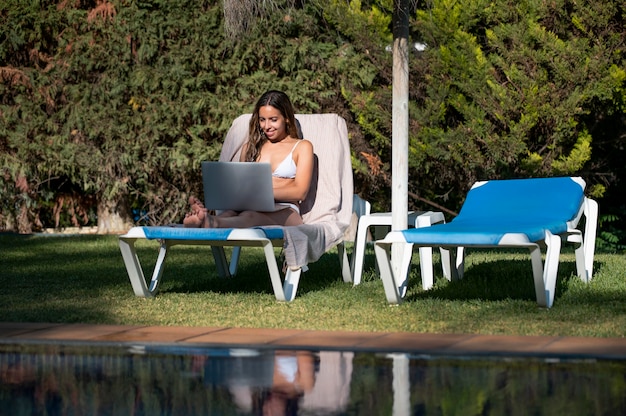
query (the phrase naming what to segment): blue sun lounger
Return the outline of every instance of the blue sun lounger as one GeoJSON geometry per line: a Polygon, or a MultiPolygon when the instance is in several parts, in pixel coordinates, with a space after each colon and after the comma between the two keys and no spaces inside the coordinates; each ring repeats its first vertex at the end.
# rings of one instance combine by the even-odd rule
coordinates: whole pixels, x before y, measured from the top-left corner
{"type": "Polygon", "coordinates": [[[280,276],[279,268],[274,251],[274,245],[280,246],[284,237],[283,229],[279,227],[264,227],[240,229],[211,229],[162,226],[148,226],[144,227],[134,227],[120,239],[120,248],[135,296],[150,297],[156,293],[163,272],[165,259],[168,251],[174,245],[211,245],[219,276],[231,277],[236,274],[240,247],[250,246],[261,247],[264,252],[273,289],[277,300],[286,301],[292,300],[295,296],[302,268],[288,270],[283,283],[280,276]],[[161,245],[150,284],[146,286],[146,281],[133,244],[138,239],[158,240],[161,245]],[[236,246],[233,252],[235,257],[229,262],[222,247],[236,246]]]}
{"type": "MultiPolygon", "coordinates": [[[[210,245],[219,277],[235,277],[242,247],[261,247],[264,253],[275,298],[280,301],[292,301],[296,294],[301,273],[307,270],[309,264],[316,261],[333,247],[338,246],[343,281],[351,281],[350,271],[347,265],[347,256],[343,248],[344,234],[352,219],[353,182],[347,126],[345,120],[336,114],[296,114],[304,137],[313,143],[316,164],[310,191],[300,207],[304,225],[281,227],[274,226],[233,229],[191,229],[180,226],[136,226],[119,237],[120,250],[135,295],[141,297],[152,297],[156,295],[163,273],[166,256],[171,247],[179,245],[210,245]],[[147,282],[135,246],[136,240],[144,239],[159,242],[160,247],[151,280],[147,282]],[[228,260],[224,247],[232,247],[232,253],[228,260]],[[283,258],[276,252],[279,248],[284,255],[284,264],[280,264],[283,258]]],[[[220,160],[227,161],[239,160],[239,154],[247,137],[250,114],[245,114],[234,120],[223,145],[220,160]]]]}
{"type": "Polygon", "coordinates": [[[561,241],[575,244],[577,275],[587,283],[592,277],[592,272],[598,211],[597,203],[584,195],[585,182],[579,177],[555,177],[549,178],[498,180],[478,182],[472,186],[458,216],[448,223],[419,228],[391,232],[383,239],[375,242],[375,252],[388,303],[395,304],[400,303],[406,292],[408,270],[402,270],[399,276],[394,275],[390,254],[392,244],[411,244],[418,247],[441,247],[444,275],[450,280],[455,280],[463,277],[464,258],[464,248],[526,248],[530,251],[536,298],[540,306],[549,307],[553,305],[561,245],[561,241]],[[576,228],[583,214],[585,218],[585,233],[576,228]],[[545,248],[545,265],[542,261],[541,248],[545,248]]]}

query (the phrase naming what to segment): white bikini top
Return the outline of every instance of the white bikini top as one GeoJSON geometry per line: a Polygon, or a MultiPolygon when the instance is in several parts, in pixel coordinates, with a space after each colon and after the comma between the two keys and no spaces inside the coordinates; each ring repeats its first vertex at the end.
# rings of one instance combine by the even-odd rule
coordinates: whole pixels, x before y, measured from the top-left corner
{"type": "Polygon", "coordinates": [[[291,179],[295,178],[296,172],[296,165],[294,161],[292,156],[296,146],[301,142],[298,140],[289,153],[285,158],[277,167],[272,174],[273,177],[285,178],[289,178],[291,179]]]}
{"type": "Polygon", "coordinates": [[[297,357],[293,356],[280,356],[276,357],[275,356],[276,364],[279,373],[284,377],[287,382],[294,383],[296,380],[298,369],[297,357]]]}

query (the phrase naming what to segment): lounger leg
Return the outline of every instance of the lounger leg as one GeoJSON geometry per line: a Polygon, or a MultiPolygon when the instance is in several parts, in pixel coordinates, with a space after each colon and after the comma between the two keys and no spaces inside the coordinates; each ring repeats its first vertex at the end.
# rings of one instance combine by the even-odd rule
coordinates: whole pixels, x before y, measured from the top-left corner
{"type": "Polygon", "coordinates": [[[393,272],[393,268],[391,262],[391,244],[376,243],[374,247],[380,274],[388,303],[393,304],[398,304],[403,300],[393,272]]]}
{"type": "Polygon", "coordinates": [[[211,248],[218,273],[219,276],[223,278],[228,278],[233,277],[237,274],[238,264],[240,256],[241,250],[241,246],[233,246],[230,261],[227,259],[224,247],[222,246],[211,246],[211,248]]]}
{"type": "Polygon", "coordinates": [[[357,234],[355,239],[354,248],[351,264],[351,274],[354,286],[360,284],[362,275],[364,258],[364,254],[367,242],[367,234],[369,227],[369,223],[363,218],[360,222],[357,228],[357,234]]]}
{"type": "Polygon", "coordinates": [[[422,285],[424,290],[430,290],[433,286],[434,280],[434,276],[432,254],[432,247],[419,247],[420,269],[422,281],[422,285]]]}
{"type": "Polygon", "coordinates": [[[585,283],[589,283],[590,280],[589,271],[585,266],[585,253],[584,246],[582,245],[575,249],[575,253],[577,268],[577,274],[580,279],[585,283]]]}
{"type": "Polygon", "coordinates": [[[568,235],[566,241],[577,244],[575,251],[577,274],[583,282],[588,283],[592,278],[595,249],[595,244],[597,228],[598,205],[596,201],[585,197],[583,209],[585,220],[585,225],[584,232],[568,235]]]}
{"type": "MultiPolygon", "coordinates": [[[[232,258],[231,261],[231,265],[228,264],[228,260],[226,257],[226,253],[223,246],[211,246],[211,251],[213,254],[213,258],[215,261],[215,267],[217,270],[217,274],[221,277],[232,277],[235,275],[232,271],[232,258]]],[[[235,266],[235,273],[237,270],[235,266]]]]}
{"type": "Polygon", "coordinates": [[[299,268],[295,270],[288,269],[285,275],[284,284],[281,280],[281,276],[272,244],[268,241],[263,247],[273,289],[277,300],[290,302],[294,299],[296,295],[300,277],[303,270],[299,268]]]}
{"type": "Polygon", "coordinates": [[[585,267],[587,274],[587,279],[590,281],[593,275],[593,265],[595,249],[598,215],[598,204],[596,201],[589,198],[585,198],[584,206],[585,222],[585,228],[583,240],[584,247],[585,267]]]}
{"type": "Polygon", "coordinates": [[[231,257],[229,267],[230,276],[234,276],[237,274],[238,264],[241,252],[242,247],[240,246],[234,246],[232,249],[231,257]]]}
{"type": "Polygon", "coordinates": [[[531,259],[532,268],[534,283],[536,297],[538,305],[541,306],[546,307],[547,301],[544,277],[543,276],[543,267],[541,255],[541,251],[538,245],[534,245],[529,248],[531,259]]]}
{"type": "Polygon", "coordinates": [[[575,244],[575,258],[578,278],[579,277],[583,282],[588,283],[589,279],[588,271],[586,267],[584,242],[582,234],[567,235],[566,242],[575,244]]]}
{"type": "MultiPolygon", "coordinates": [[[[420,247],[419,250],[420,270],[422,281],[423,290],[427,290],[431,289],[434,283],[434,277],[432,247],[420,247]]],[[[445,222],[445,219],[442,213],[430,213],[428,212],[418,216],[415,220],[415,228],[428,227],[435,223],[445,222]]],[[[407,275],[408,273],[408,266],[407,268],[407,275]]]]}
{"type": "Polygon", "coordinates": [[[441,247],[440,250],[441,261],[442,265],[442,269],[444,277],[449,281],[453,280],[452,279],[452,270],[450,254],[450,249],[441,247]]]}
{"type": "Polygon", "coordinates": [[[546,231],[546,235],[545,242],[547,246],[543,278],[545,283],[546,299],[546,307],[550,308],[553,304],[555,294],[560,252],[561,248],[561,237],[554,235],[548,231],[546,231]]]}
{"type": "Polygon", "coordinates": [[[445,278],[450,281],[454,281],[462,279],[464,274],[464,247],[456,247],[446,248],[442,247],[440,250],[443,273],[445,278]]]}
{"type": "MultiPolygon", "coordinates": [[[[398,292],[403,299],[406,294],[408,286],[410,268],[412,260],[413,248],[413,244],[402,244],[403,248],[401,249],[403,250],[400,268],[400,273],[404,278],[402,282],[398,286],[398,292]]],[[[432,266],[431,267],[431,281],[432,279],[432,266]]],[[[430,262],[432,264],[432,260],[430,262]]]]}
{"type": "Polygon", "coordinates": [[[161,242],[158,256],[153,273],[149,289],[150,293],[156,294],[161,277],[163,273],[165,260],[169,246],[167,242],[161,242]]]}
{"type": "Polygon", "coordinates": [[[559,259],[561,244],[561,237],[554,235],[548,231],[546,231],[545,243],[546,247],[545,264],[542,265],[541,251],[539,245],[533,245],[529,247],[531,258],[536,297],[539,306],[550,308],[554,300],[559,259]]]}
{"type": "Polygon", "coordinates": [[[274,252],[272,244],[268,241],[263,244],[263,250],[266,258],[266,262],[272,285],[273,290],[275,294],[276,299],[280,301],[286,301],[285,295],[278,266],[274,252]]]}
{"type": "Polygon", "coordinates": [[[303,269],[299,268],[294,270],[290,269],[287,269],[283,286],[284,300],[291,302],[295,298],[298,287],[299,282],[303,269]]]}
{"type": "Polygon", "coordinates": [[[464,259],[465,251],[464,247],[457,247],[455,257],[453,258],[456,269],[456,278],[460,280],[461,279],[463,279],[464,273],[464,259]]]}
{"type": "Polygon", "coordinates": [[[156,291],[158,285],[158,281],[161,275],[164,261],[167,249],[167,247],[164,242],[160,249],[158,260],[153,275],[152,283],[150,288],[148,288],[140,262],[136,252],[135,246],[136,238],[128,239],[120,238],[119,243],[120,249],[127,272],[130,281],[135,295],[139,297],[152,297],[156,291]]]}
{"type": "MultiPolygon", "coordinates": [[[[351,272],[352,266],[349,259],[347,254],[347,250],[345,246],[345,242],[342,241],[337,245],[337,249],[339,258],[340,266],[342,273],[342,277],[344,282],[348,283],[352,282],[352,276],[351,272]]],[[[352,256],[353,261],[355,256],[352,256]]]]}
{"type": "Polygon", "coordinates": [[[220,246],[211,246],[211,250],[213,255],[216,267],[219,277],[225,278],[228,277],[232,277],[228,261],[226,257],[224,247],[220,246]]]}

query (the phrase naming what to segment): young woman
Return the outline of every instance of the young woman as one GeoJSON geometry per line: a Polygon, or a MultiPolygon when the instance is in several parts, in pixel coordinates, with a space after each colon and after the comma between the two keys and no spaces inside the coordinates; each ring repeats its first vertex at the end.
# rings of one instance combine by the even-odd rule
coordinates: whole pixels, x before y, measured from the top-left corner
{"type": "Polygon", "coordinates": [[[314,164],[313,147],[309,141],[299,138],[293,107],[287,95],[279,91],[269,91],[262,95],[256,104],[249,125],[248,140],[243,147],[240,162],[262,162],[270,164],[272,171],[273,190],[278,210],[271,212],[245,211],[226,211],[218,215],[209,215],[202,203],[195,197],[190,198],[191,210],[182,222],[186,227],[221,228],[244,228],[263,225],[297,225],[302,224],[299,208],[300,203],[308,193],[312,177],[314,164]]]}

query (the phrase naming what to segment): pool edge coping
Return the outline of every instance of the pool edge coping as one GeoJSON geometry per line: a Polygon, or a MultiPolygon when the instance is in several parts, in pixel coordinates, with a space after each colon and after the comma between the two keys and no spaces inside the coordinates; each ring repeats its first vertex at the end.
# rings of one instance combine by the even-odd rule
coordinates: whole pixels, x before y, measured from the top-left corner
{"type": "Polygon", "coordinates": [[[0,322],[0,344],[38,344],[108,346],[153,346],[157,345],[184,348],[236,348],[351,351],[358,352],[407,353],[414,355],[438,356],[515,357],[626,360],[626,338],[604,338],[561,336],[523,336],[468,334],[447,334],[392,332],[324,331],[295,329],[205,327],[129,325],[109,325],[0,322]]]}

